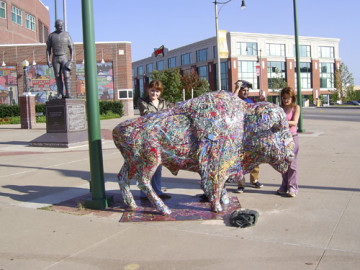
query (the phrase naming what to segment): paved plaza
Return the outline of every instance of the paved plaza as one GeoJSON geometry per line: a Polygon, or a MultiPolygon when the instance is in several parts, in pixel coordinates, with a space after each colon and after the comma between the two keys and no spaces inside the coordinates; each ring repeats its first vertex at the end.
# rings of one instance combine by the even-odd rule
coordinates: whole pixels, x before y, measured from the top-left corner
{"type": "MultiPolygon", "coordinates": [[[[319,270],[360,269],[360,178],[359,174],[360,122],[348,122],[304,119],[305,133],[299,135],[300,148],[299,161],[300,192],[296,198],[281,197],[275,193],[281,182],[281,175],[268,165],[261,165],[260,180],[265,186],[261,189],[246,188],[243,194],[232,193],[236,188],[235,184],[228,185],[229,195],[237,198],[243,208],[259,211],[259,220],[255,226],[243,229],[230,226],[227,218],[202,220],[129,222],[120,222],[123,211],[53,211],[52,206],[73,198],[89,195],[89,154],[87,144],[70,148],[51,148],[29,147],[28,143],[46,132],[46,124],[38,124],[36,128],[31,130],[20,129],[20,125],[0,125],[0,269],[87,269],[253,269],[300,269],[319,270]]],[[[122,164],[122,156],[111,141],[111,130],[120,122],[128,118],[102,120],[104,174],[107,193],[116,194],[114,203],[119,203],[120,192],[116,180],[116,175],[122,164]]],[[[191,198],[201,193],[199,175],[182,171],[175,177],[164,167],[163,172],[163,186],[174,199],[191,198]]],[[[140,196],[134,181],[131,186],[135,197],[140,196]]]]}

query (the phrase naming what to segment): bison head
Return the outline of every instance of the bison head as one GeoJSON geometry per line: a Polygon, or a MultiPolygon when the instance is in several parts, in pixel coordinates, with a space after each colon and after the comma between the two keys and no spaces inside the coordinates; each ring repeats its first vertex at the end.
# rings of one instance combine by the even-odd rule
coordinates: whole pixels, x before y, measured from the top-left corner
{"type": "Polygon", "coordinates": [[[250,172],[253,168],[262,163],[268,163],[275,169],[281,173],[286,172],[290,163],[291,163],[294,158],[294,153],[293,153],[295,145],[289,129],[288,121],[282,108],[274,104],[265,102],[254,104],[247,104],[247,108],[244,121],[243,153],[243,167],[244,173],[250,172]]]}

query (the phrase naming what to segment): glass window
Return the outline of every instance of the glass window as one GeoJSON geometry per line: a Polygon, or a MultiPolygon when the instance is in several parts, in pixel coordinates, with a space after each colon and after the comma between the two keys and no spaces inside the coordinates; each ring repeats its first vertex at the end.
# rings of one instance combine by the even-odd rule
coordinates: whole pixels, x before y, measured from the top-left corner
{"type": "MultiPolygon", "coordinates": [[[[301,87],[303,89],[310,89],[312,88],[311,71],[311,63],[308,62],[304,63],[300,62],[300,69],[301,87]]],[[[295,87],[297,87],[297,68],[295,65],[295,87]]]]}
{"type": "MultiPolygon", "coordinates": [[[[228,79],[227,66],[227,62],[221,62],[221,90],[228,90],[228,79]]],[[[215,78],[216,88],[218,88],[217,75],[217,62],[215,65],[215,78]]]]}
{"type": "Polygon", "coordinates": [[[270,61],[272,62],[268,62],[268,85],[269,89],[275,89],[279,88],[276,86],[281,82],[286,82],[286,69],[285,62],[284,62],[270,61]]]}
{"type": "Polygon", "coordinates": [[[191,64],[192,53],[189,53],[181,55],[181,65],[187,65],[191,64]]]}
{"type": "Polygon", "coordinates": [[[146,65],[146,72],[147,74],[151,74],[153,70],[153,63],[150,63],[146,65]]]}
{"type": "Polygon", "coordinates": [[[236,43],[237,54],[240,55],[257,55],[257,43],[241,42],[237,42],[239,43],[236,43]]]}
{"type": "Polygon", "coordinates": [[[143,66],[138,66],[137,68],[137,72],[138,76],[142,76],[144,73],[143,66]]]}
{"type": "Polygon", "coordinates": [[[334,47],[322,46],[320,46],[319,49],[319,58],[334,58],[334,47]]]}
{"type": "Polygon", "coordinates": [[[48,38],[49,32],[47,27],[45,25],[44,28],[44,40],[47,40],[48,38]]]}
{"type": "Polygon", "coordinates": [[[139,89],[140,97],[144,97],[144,79],[142,78],[140,79],[139,80],[139,89]]]}
{"type": "Polygon", "coordinates": [[[218,58],[217,57],[217,46],[213,46],[213,51],[214,59],[218,58]]]}
{"type": "Polygon", "coordinates": [[[168,68],[175,68],[176,66],[176,57],[172,57],[168,59],[168,68]]]}
{"type": "Polygon", "coordinates": [[[238,78],[241,80],[245,80],[253,84],[253,89],[258,89],[257,75],[256,72],[256,61],[238,61],[238,78]]]}
{"type": "Polygon", "coordinates": [[[17,24],[22,25],[22,10],[14,6],[12,6],[12,21],[17,24]]]}
{"type": "Polygon", "coordinates": [[[38,21],[38,34],[40,43],[43,43],[44,42],[43,35],[43,27],[44,27],[42,22],[40,21],[38,21]]]}
{"type": "Polygon", "coordinates": [[[334,88],[334,64],[332,63],[320,63],[320,88],[334,88]]]}
{"type": "Polygon", "coordinates": [[[0,18],[4,18],[5,20],[6,16],[6,2],[2,1],[0,1],[0,18]]]}
{"type": "Polygon", "coordinates": [[[197,50],[196,53],[196,62],[198,62],[207,61],[208,59],[208,50],[206,47],[205,49],[197,50]]]}
{"type": "Polygon", "coordinates": [[[34,31],[35,31],[36,27],[35,26],[35,17],[31,15],[26,13],[25,16],[25,24],[26,28],[31,30],[34,31]]]}
{"type": "Polygon", "coordinates": [[[132,77],[135,77],[136,75],[135,69],[136,68],[132,67],[132,77]]]}
{"type": "Polygon", "coordinates": [[[206,65],[204,66],[200,66],[197,68],[198,74],[201,77],[199,78],[203,78],[207,80],[208,82],[208,66],[206,65]]]}
{"type": "MultiPolygon", "coordinates": [[[[311,47],[308,45],[299,45],[299,57],[311,57],[311,47]]],[[[294,44],[294,56],[296,56],[296,47],[294,44]]]]}
{"type": "Polygon", "coordinates": [[[266,52],[267,56],[285,56],[285,44],[272,44],[268,43],[267,45],[266,43],[266,52]]]}
{"type": "Polygon", "coordinates": [[[165,68],[164,64],[164,60],[161,60],[156,62],[156,67],[158,71],[164,70],[165,68]]]}

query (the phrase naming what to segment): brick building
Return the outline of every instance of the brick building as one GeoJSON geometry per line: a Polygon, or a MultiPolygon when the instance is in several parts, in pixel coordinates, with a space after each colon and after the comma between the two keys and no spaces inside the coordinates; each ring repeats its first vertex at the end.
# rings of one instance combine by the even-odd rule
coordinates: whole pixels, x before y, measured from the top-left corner
{"type": "Polygon", "coordinates": [[[0,0],[0,44],[16,44],[37,43],[41,43],[45,42],[49,33],[50,25],[50,20],[48,8],[39,0],[0,0]]]}
{"type": "MultiPolygon", "coordinates": [[[[96,44],[96,58],[98,65],[98,78],[104,78],[103,88],[99,85],[100,92],[104,87],[104,95],[99,94],[99,99],[104,100],[114,100],[121,101],[124,105],[124,111],[125,115],[133,115],[133,103],[131,73],[131,42],[100,42],[96,44]],[[100,72],[103,65],[107,72],[100,72]],[[110,94],[107,92],[111,90],[110,94]]],[[[6,76],[13,73],[17,80],[17,90],[12,85],[12,90],[18,92],[13,95],[18,96],[24,93],[24,68],[21,63],[25,60],[29,61],[28,74],[33,80],[29,80],[30,91],[39,94],[46,95],[42,100],[42,102],[47,100],[55,91],[50,85],[55,85],[55,80],[50,78],[47,73],[54,73],[47,67],[46,50],[46,44],[18,44],[0,45],[0,52],[4,52],[5,58],[2,60],[7,64],[0,68],[0,88],[2,81],[9,80],[6,76]]],[[[75,43],[73,53],[74,67],[71,73],[71,95],[75,98],[84,98],[84,82],[80,71],[84,69],[84,55],[82,43],[75,43]]],[[[3,91],[9,94],[9,87],[3,91]]],[[[9,102],[4,102],[4,98],[1,103],[9,104],[9,102]]],[[[17,99],[14,97],[16,103],[17,99]]]]}
{"type": "MultiPolygon", "coordinates": [[[[279,90],[274,88],[275,82],[282,80],[295,89],[296,84],[295,40],[293,35],[284,35],[249,33],[227,32],[226,36],[228,57],[221,59],[221,89],[226,90],[231,90],[238,79],[245,79],[254,85],[249,95],[255,96],[259,95],[259,91],[263,90],[268,97],[272,97],[272,101],[278,102],[279,90]]],[[[216,38],[213,37],[170,50],[165,48],[164,55],[151,57],[133,62],[133,87],[138,94],[142,95],[148,84],[153,70],[163,70],[169,68],[179,68],[182,72],[193,69],[202,77],[208,80],[211,90],[217,90],[217,81],[216,38]]],[[[322,95],[326,102],[331,93],[335,90],[335,77],[340,66],[339,47],[340,39],[334,38],[308,37],[302,35],[299,39],[301,87],[303,97],[308,100],[311,95],[315,101],[322,95]]]]}

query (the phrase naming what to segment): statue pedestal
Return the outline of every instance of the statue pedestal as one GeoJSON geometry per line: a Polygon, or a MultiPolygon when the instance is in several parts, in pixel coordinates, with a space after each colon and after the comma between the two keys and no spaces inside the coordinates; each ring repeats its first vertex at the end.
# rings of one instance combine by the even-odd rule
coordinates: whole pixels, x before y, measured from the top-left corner
{"type": "Polygon", "coordinates": [[[36,122],[35,101],[35,95],[33,95],[29,92],[25,92],[24,94],[19,97],[20,111],[21,125],[21,129],[32,129],[36,127],[36,122]]]}
{"type": "Polygon", "coordinates": [[[30,142],[29,146],[46,147],[68,147],[86,144],[88,140],[87,126],[86,121],[86,116],[85,101],[78,99],[55,99],[47,102],[46,105],[46,129],[47,133],[30,142]]]}

